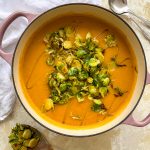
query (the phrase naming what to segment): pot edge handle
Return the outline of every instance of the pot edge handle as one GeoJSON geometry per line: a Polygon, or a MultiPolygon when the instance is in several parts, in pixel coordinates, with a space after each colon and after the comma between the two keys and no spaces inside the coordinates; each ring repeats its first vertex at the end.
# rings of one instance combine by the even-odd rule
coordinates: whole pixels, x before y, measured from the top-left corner
{"type": "MultiPolygon", "coordinates": [[[[149,124],[150,122],[150,113],[141,121],[139,121],[135,120],[132,114],[122,123],[124,124],[138,127],[143,127],[149,124]]],[[[149,84],[150,84],[150,73],[148,72],[147,71],[146,85],[149,84]]]]}
{"type": "Polygon", "coordinates": [[[28,23],[32,22],[32,21],[37,15],[25,12],[17,12],[13,13],[5,19],[3,23],[1,24],[0,29],[0,55],[5,61],[11,65],[12,61],[13,54],[12,52],[6,53],[2,48],[2,40],[5,32],[8,27],[16,18],[21,17],[25,17],[28,21],[28,23]]]}

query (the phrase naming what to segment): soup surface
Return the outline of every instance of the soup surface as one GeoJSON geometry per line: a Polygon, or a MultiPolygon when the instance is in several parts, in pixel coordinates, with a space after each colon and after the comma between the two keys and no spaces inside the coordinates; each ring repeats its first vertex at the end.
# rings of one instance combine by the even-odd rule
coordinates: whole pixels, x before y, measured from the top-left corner
{"type": "MultiPolygon", "coordinates": [[[[75,128],[83,128],[102,125],[107,123],[117,117],[125,108],[128,104],[132,95],[136,81],[137,74],[135,57],[128,41],[122,32],[101,20],[88,16],[82,16],[72,15],[70,16],[66,16],[53,20],[47,24],[42,26],[41,29],[36,32],[30,37],[26,46],[24,49],[20,63],[20,76],[22,87],[29,103],[34,110],[47,121],[61,126],[75,128]],[[63,83],[69,82],[71,83],[70,87],[65,88],[65,90],[60,92],[60,85],[62,82],[53,76],[54,73],[64,74],[68,74],[69,70],[76,67],[67,65],[67,73],[59,69],[57,65],[54,65],[57,57],[59,61],[60,56],[61,58],[61,63],[66,63],[67,56],[62,57],[60,51],[58,55],[53,55],[53,59],[56,59],[53,65],[50,61],[52,57],[53,51],[61,50],[65,51],[66,55],[69,53],[73,54],[75,59],[81,62],[81,68],[77,70],[76,74],[72,74],[72,76],[67,75],[67,79],[63,83]],[[66,31],[65,28],[73,29],[67,39],[65,45],[62,37],[62,48],[58,47],[54,49],[53,45],[49,43],[52,33],[57,33],[61,30],[66,31]],[[68,99],[61,99],[65,94],[70,92],[70,88],[74,87],[74,82],[84,83],[84,87],[78,88],[77,93],[71,95],[68,99]],[[90,62],[94,60],[94,64],[89,65],[90,69],[84,68],[84,62],[88,57],[90,62]],[[99,72],[101,76],[101,72],[103,72],[105,77],[95,83],[95,76],[97,76],[99,72]],[[89,76],[83,78],[79,78],[79,73],[86,70],[88,75],[89,76]],[[85,48],[87,40],[94,43],[94,47],[90,48],[85,48]],[[56,80],[56,84],[60,82],[58,87],[49,84],[52,78],[56,80]],[[57,96],[60,101],[54,101],[55,97],[52,95],[53,91],[58,92],[57,96]],[[89,70],[93,70],[96,66],[98,70],[92,74],[89,70]],[[83,46],[76,44],[77,40],[83,44],[83,46]],[[93,87],[98,92],[93,94],[93,87]],[[97,50],[101,57],[97,57],[97,50]],[[76,95],[80,93],[80,98],[76,95]],[[83,54],[81,58],[79,54],[83,54]],[[86,55],[82,57],[85,53],[86,55]]],[[[72,89],[72,93],[77,89],[72,89]]]]}

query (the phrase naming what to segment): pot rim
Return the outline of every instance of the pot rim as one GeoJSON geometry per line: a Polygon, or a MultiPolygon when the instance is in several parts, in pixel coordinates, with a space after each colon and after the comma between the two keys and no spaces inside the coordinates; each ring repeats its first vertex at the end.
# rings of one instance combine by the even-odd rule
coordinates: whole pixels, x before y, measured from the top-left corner
{"type": "Polygon", "coordinates": [[[13,54],[12,63],[12,67],[11,71],[12,79],[15,91],[18,98],[21,104],[26,111],[31,117],[33,119],[43,127],[49,130],[50,131],[54,132],[60,135],[71,137],[86,137],[95,136],[106,132],[113,129],[114,128],[118,126],[124,122],[132,113],[135,109],[139,103],[140,100],[143,94],[145,87],[146,83],[147,71],[147,63],[145,53],[141,42],[137,35],[130,25],[119,16],[108,9],[104,8],[104,7],[93,4],[87,3],[68,3],[70,4],[65,4],[54,7],[38,15],[25,29],[21,35],[17,43],[13,54]],[[32,24],[34,22],[40,18],[40,17],[53,10],[66,6],[70,6],[71,5],[83,5],[92,6],[97,8],[102,9],[108,13],[110,13],[119,19],[130,29],[137,39],[140,45],[142,52],[142,53],[144,57],[145,71],[144,84],[142,88],[142,90],[137,102],[136,103],[134,107],[124,119],[115,125],[108,129],[102,132],[98,133],[96,133],[88,135],[70,135],[63,133],[58,132],[60,131],[56,131],[47,127],[36,119],[25,107],[21,100],[21,99],[17,91],[16,84],[15,86],[14,71],[14,62],[16,51],[20,42],[21,39],[24,34],[32,24]]]}

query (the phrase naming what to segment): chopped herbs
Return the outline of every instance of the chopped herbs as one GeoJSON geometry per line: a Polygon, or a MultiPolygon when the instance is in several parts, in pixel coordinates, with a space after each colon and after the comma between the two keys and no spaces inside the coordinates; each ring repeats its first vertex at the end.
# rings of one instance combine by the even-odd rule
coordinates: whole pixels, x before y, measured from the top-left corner
{"type": "Polygon", "coordinates": [[[126,93],[128,91],[123,91],[119,88],[117,87],[115,88],[114,89],[115,93],[114,96],[116,97],[123,96],[125,92],[126,93]]]}
{"type": "Polygon", "coordinates": [[[92,104],[91,109],[95,112],[99,112],[104,111],[102,112],[106,111],[106,109],[104,105],[104,104],[99,103],[101,104],[93,103],[93,106],[92,104]]]}
{"type": "Polygon", "coordinates": [[[16,124],[16,125],[12,130],[9,136],[9,143],[10,143],[12,148],[14,149],[12,150],[24,150],[31,149],[37,146],[37,145],[40,140],[41,136],[39,132],[35,129],[27,125],[16,124]]]}
{"type": "Polygon", "coordinates": [[[108,35],[107,35],[104,40],[105,40],[107,47],[113,47],[117,46],[117,43],[115,38],[114,35],[110,35],[112,34],[108,35]]]}
{"type": "MultiPolygon", "coordinates": [[[[53,110],[55,105],[60,104],[65,104],[69,102],[72,97],[77,97],[76,98],[79,103],[84,101],[86,96],[93,101],[91,108],[94,112],[98,112],[102,114],[106,113],[106,108],[101,100],[108,94],[108,88],[111,83],[110,75],[107,68],[103,64],[105,58],[104,55],[104,51],[97,40],[93,38],[90,32],[87,33],[85,37],[83,37],[79,34],[74,34],[75,32],[73,28],[68,26],[68,27],[61,28],[54,32],[49,33],[45,36],[44,40],[46,47],[46,51],[48,55],[47,64],[53,67],[54,71],[49,75],[48,79],[48,83],[50,90],[50,96],[45,102],[43,106],[44,111],[48,111],[53,110]],[[74,40],[70,37],[75,37],[74,40]]],[[[114,36],[109,34],[105,38],[104,40],[108,48],[109,47],[113,47],[117,45],[117,42],[114,36]]],[[[118,67],[125,66],[122,64],[118,64],[115,57],[111,59],[118,67]]],[[[120,95],[124,94],[120,91],[115,93],[120,95]]],[[[80,119],[76,116],[72,116],[73,119],[80,119]]]]}
{"type": "Polygon", "coordinates": [[[115,56],[111,58],[111,65],[115,67],[126,67],[127,65],[122,63],[125,61],[126,60],[128,60],[128,58],[124,59],[124,61],[123,61],[120,63],[117,62],[117,56],[115,56]]]}

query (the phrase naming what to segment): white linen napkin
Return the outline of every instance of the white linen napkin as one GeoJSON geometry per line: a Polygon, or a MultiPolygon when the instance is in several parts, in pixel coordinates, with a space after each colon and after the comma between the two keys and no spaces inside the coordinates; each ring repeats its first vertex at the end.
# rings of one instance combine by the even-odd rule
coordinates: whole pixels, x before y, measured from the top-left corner
{"type": "MultiPolygon", "coordinates": [[[[101,4],[101,0],[11,0],[0,0],[0,24],[12,13],[16,11],[24,11],[32,13],[39,14],[51,8],[62,4],[69,3],[90,3],[94,4],[99,5],[101,4]]],[[[16,98],[11,78],[11,68],[0,56],[0,121],[4,120],[11,112],[14,106],[16,98]]],[[[16,19],[8,29],[3,39],[2,45],[6,52],[14,50],[17,42],[21,34],[26,27],[27,23],[25,19],[18,18],[20,19],[16,19]]]]}

